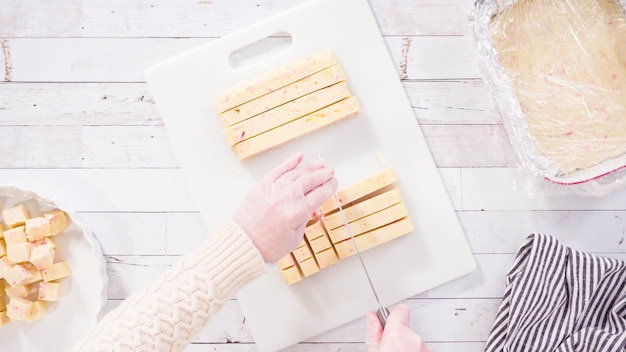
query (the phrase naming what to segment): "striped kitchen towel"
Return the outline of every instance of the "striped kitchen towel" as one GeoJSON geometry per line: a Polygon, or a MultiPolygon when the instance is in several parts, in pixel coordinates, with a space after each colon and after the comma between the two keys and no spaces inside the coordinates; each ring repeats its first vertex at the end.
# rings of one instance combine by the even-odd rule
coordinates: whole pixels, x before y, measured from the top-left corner
{"type": "Polygon", "coordinates": [[[485,352],[596,352],[626,352],[626,265],[624,261],[597,256],[577,251],[566,247],[550,236],[533,234],[524,242],[511,269],[507,275],[504,296],[485,348],[485,352]]]}

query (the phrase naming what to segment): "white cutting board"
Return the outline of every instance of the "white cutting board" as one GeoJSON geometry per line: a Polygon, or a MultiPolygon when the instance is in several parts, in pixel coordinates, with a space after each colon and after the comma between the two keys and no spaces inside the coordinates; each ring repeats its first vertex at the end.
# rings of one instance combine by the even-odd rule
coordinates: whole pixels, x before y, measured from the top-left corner
{"type": "MultiPolygon", "coordinates": [[[[395,169],[399,178],[398,184],[415,226],[415,232],[363,253],[364,259],[384,305],[389,305],[469,273],[476,267],[472,255],[395,69],[366,0],[315,0],[212,42],[148,69],[147,80],[208,229],[213,231],[234,212],[246,191],[268,170],[296,151],[303,152],[307,161],[316,160],[319,153],[334,168],[341,188],[390,166],[395,169]],[[361,114],[244,162],[239,162],[223,137],[221,124],[213,104],[219,93],[239,81],[326,49],[334,51],[345,70],[352,93],[358,97],[362,106],[361,114]],[[227,61],[231,52],[279,32],[288,32],[294,40],[289,48],[243,68],[233,69],[227,61]]],[[[239,292],[238,298],[248,325],[260,351],[276,351],[361,317],[369,310],[376,310],[376,305],[357,258],[351,257],[292,286],[285,285],[275,265],[270,266],[266,274],[239,292]]]]}

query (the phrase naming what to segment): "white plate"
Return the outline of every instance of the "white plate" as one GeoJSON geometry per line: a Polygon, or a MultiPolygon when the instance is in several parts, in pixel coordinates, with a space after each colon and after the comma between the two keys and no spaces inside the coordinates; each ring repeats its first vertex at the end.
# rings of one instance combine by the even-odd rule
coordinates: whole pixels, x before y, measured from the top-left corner
{"type": "Polygon", "coordinates": [[[72,221],[63,232],[53,238],[57,246],[56,258],[68,261],[72,276],[62,280],[63,295],[58,302],[49,302],[47,316],[40,320],[29,323],[23,322],[13,322],[0,328],[0,350],[5,351],[51,352],[58,351],[66,352],[99,320],[99,316],[107,300],[106,292],[108,283],[105,266],[105,261],[100,247],[92,233],[76,220],[76,216],[63,207],[33,192],[25,191],[13,186],[0,186],[0,210],[24,203],[31,216],[38,216],[53,209],[63,209],[72,221]]]}

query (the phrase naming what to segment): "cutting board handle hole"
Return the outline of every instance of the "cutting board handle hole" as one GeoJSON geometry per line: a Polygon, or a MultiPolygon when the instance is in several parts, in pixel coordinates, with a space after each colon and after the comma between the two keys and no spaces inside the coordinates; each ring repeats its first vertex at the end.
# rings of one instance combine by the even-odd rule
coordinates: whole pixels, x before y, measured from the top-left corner
{"type": "Polygon", "coordinates": [[[229,64],[234,69],[240,69],[252,65],[269,57],[274,56],[288,49],[292,45],[293,39],[289,33],[282,31],[245,46],[232,52],[229,56],[229,64]]]}

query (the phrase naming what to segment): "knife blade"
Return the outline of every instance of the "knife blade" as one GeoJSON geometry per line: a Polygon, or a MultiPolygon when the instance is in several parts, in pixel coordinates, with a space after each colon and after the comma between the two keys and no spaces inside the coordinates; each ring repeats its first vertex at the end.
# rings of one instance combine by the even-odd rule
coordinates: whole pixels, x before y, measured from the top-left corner
{"type": "Polygon", "coordinates": [[[335,201],[342,216],[343,222],[346,227],[351,239],[364,272],[376,301],[379,307],[377,313],[378,319],[380,320],[383,330],[385,326],[389,315],[389,310],[381,304],[378,295],[362,257],[356,241],[349,225],[341,204],[336,194],[334,196],[335,201]]]}

